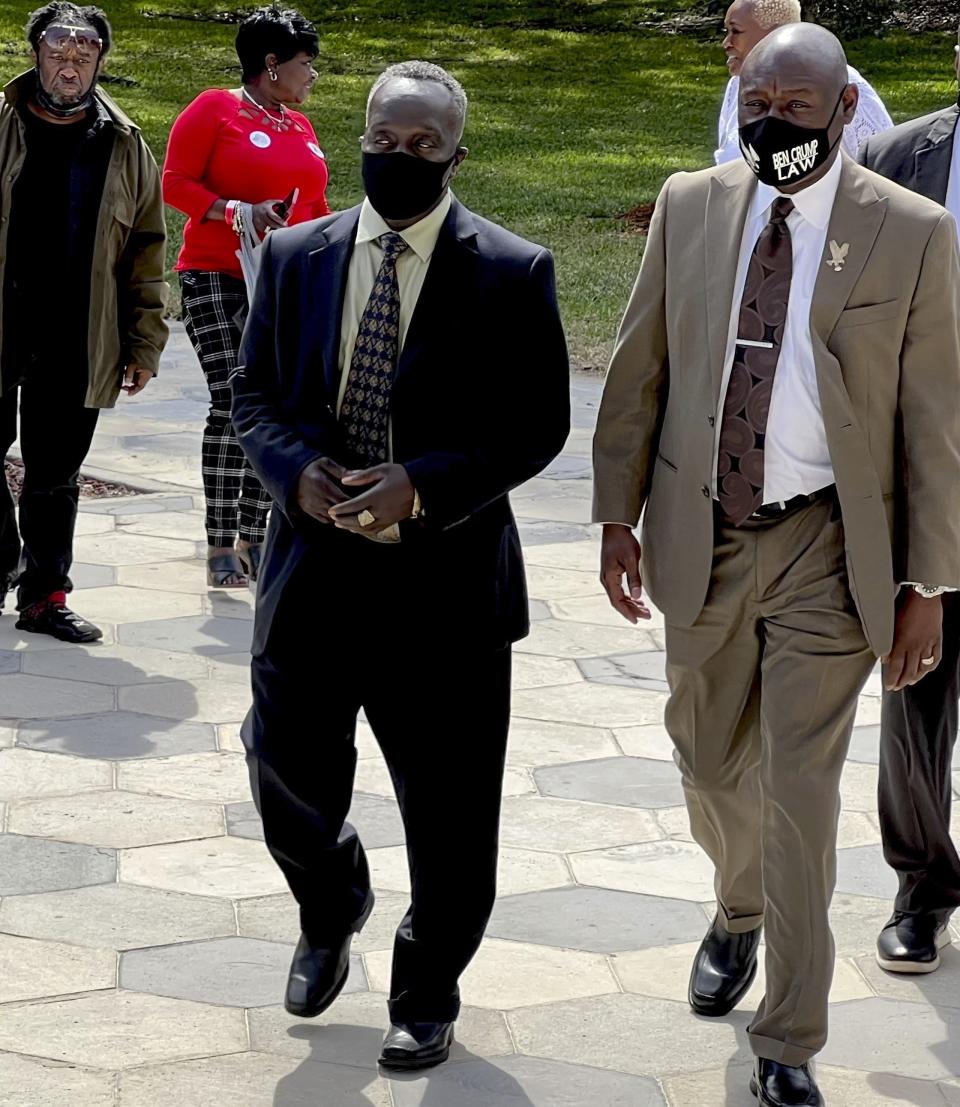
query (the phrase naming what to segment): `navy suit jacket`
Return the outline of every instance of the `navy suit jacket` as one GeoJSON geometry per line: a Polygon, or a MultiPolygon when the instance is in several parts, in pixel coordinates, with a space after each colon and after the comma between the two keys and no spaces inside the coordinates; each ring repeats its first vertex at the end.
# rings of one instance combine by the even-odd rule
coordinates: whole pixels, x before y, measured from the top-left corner
{"type": "Polygon", "coordinates": [[[960,112],[956,104],[945,109],[904,123],[867,139],[859,149],[858,160],[861,164],[898,184],[943,205],[946,200],[953,150],[953,141],[960,112]]]}
{"type": "Polygon", "coordinates": [[[519,537],[506,493],[544,469],[561,450],[569,430],[569,363],[556,297],[551,253],[476,215],[455,201],[442,228],[400,357],[391,398],[393,460],[404,465],[422,500],[423,519],[401,523],[402,543],[373,549],[369,540],[316,522],[297,511],[296,492],[300,473],[316,458],[346,456],[336,415],[340,334],[348,268],[357,232],[360,207],[271,234],[264,247],[257,290],[250,310],[233,385],[233,422],[240,444],[275,503],[260,569],[254,655],[264,652],[280,601],[304,557],[320,568],[308,588],[370,588],[357,567],[372,556],[418,593],[424,629],[434,623],[438,633],[467,622],[472,641],[500,648],[528,633],[528,609],[519,537]],[[469,612],[452,597],[469,594],[469,612]]]}

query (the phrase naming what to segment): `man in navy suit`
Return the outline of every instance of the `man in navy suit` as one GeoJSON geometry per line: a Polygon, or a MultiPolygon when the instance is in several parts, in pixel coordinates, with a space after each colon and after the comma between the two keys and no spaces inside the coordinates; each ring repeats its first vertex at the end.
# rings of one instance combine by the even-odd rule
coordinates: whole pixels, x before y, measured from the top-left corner
{"type": "Polygon", "coordinates": [[[354,778],[356,720],[362,708],[388,764],[404,819],[412,902],[397,931],[389,1009],[391,1024],[380,1059],[387,1068],[422,1068],[447,1059],[459,1006],[458,979],[478,949],[495,898],[499,811],[510,702],[511,644],[529,631],[521,545],[506,493],[547,466],[561,449],[569,429],[568,363],[549,252],[470,212],[450,194],[450,182],[468,152],[461,144],[467,104],[461,85],[438,66],[413,61],[387,69],[371,90],[362,150],[366,199],[358,208],[269,236],[234,384],[233,418],[238,439],[275,503],[261,569],[253,652],[253,707],[243,730],[252,782],[268,846],[299,902],[302,931],[285,995],[288,1012],[311,1018],[329,1007],[347,980],[351,940],[374,905],[367,863],[357,832],[347,821],[354,778]]]}

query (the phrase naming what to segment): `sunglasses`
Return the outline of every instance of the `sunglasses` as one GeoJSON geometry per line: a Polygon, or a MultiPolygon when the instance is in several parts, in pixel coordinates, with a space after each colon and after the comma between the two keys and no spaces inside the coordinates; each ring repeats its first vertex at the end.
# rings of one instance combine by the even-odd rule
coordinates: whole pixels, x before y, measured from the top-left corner
{"type": "Polygon", "coordinates": [[[45,29],[39,37],[53,53],[54,60],[63,60],[62,54],[68,47],[72,47],[81,62],[88,62],[99,56],[102,50],[103,41],[95,31],[89,28],[56,26],[45,29]]]}

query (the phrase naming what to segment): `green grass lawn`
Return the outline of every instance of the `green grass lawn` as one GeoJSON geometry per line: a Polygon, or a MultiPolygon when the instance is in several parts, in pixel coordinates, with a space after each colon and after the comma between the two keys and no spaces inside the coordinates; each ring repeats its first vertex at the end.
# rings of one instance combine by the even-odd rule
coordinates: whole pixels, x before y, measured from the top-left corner
{"type": "MultiPolygon", "coordinates": [[[[726,77],[718,38],[701,33],[669,34],[641,24],[690,8],[689,0],[539,0],[530,4],[508,0],[364,0],[326,4],[305,0],[301,8],[316,21],[321,32],[320,79],[307,106],[332,170],[329,197],[334,209],[351,205],[361,197],[358,144],[366,94],[373,77],[388,63],[418,56],[441,63],[462,79],[473,102],[466,141],[472,152],[457,181],[457,194],[477,211],[551,247],[556,252],[561,301],[575,359],[579,365],[603,365],[642,250],[642,239],[617,216],[654,197],[664,177],[673,170],[698,168],[710,163],[717,112],[726,77]]],[[[118,39],[108,72],[136,83],[109,89],[143,128],[158,158],[162,158],[169,127],[178,110],[203,88],[238,84],[232,26],[221,23],[146,16],[220,12],[226,5],[204,0],[145,0],[141,3],[106,3],[118,39]]],[[[898,120],[945,105],[956,95],[951,73],[953,40],[947,35],[904,35],[849,44],[850,59],[875,83],[898,120]]],[[[0,3],[0,44],[10,77],[26,62],[21,29],[31,3],[0,3]]],[[[171,217],[171,261],[179,243],[180,219],[171,217]]]]}

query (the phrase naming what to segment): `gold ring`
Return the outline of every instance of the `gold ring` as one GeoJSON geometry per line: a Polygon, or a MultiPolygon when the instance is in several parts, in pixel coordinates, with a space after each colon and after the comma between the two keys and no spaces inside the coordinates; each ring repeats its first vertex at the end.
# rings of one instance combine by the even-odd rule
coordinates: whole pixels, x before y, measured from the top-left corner
{"type": "Polygon", "coordinates": [[[935,661],[935,657],[931,657],[927,658],[921,658],[921,664],[928,667],[933,665],[935,661]]]}
{"type": "Polygon", "coordinates": [[[359,524],[364,528],[370,527],[377,522],[376,518],[369,509],[364,509],[357,517],[359,524]]]}

